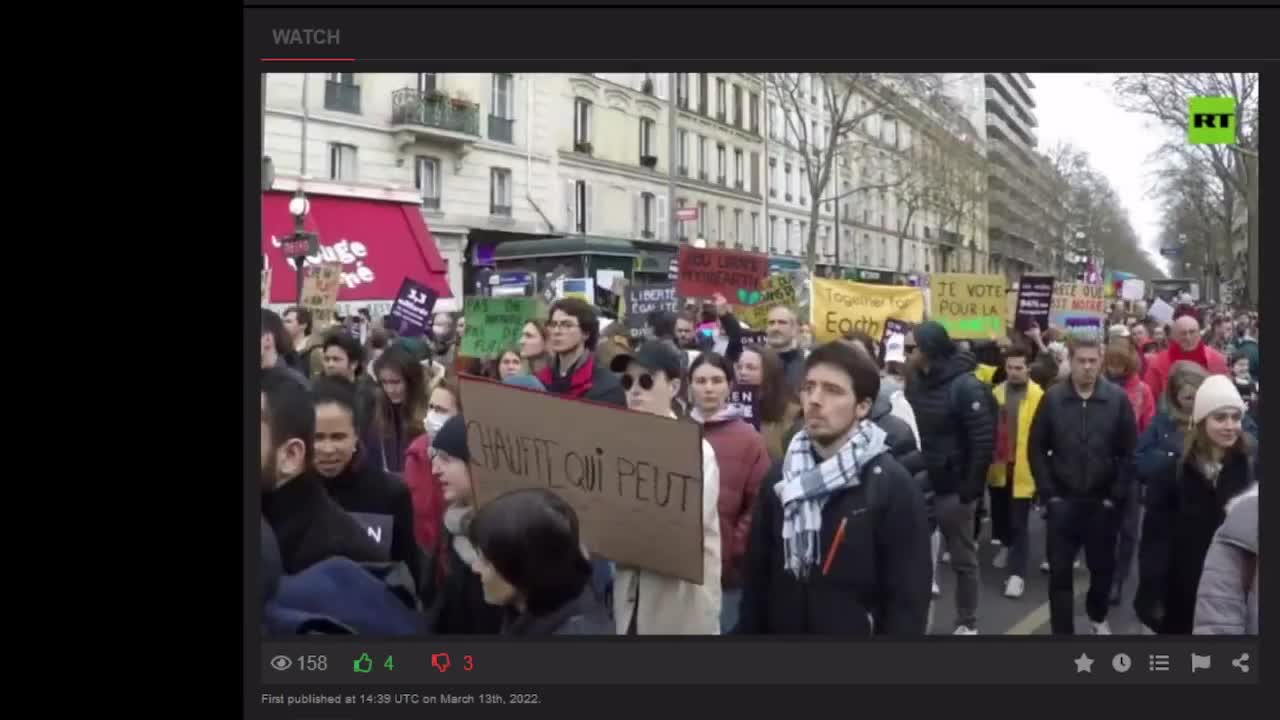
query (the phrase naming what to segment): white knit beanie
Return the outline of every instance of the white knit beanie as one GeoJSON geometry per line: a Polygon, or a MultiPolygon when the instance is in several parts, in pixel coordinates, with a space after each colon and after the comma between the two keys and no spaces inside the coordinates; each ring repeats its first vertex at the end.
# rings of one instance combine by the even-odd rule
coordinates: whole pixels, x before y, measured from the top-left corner
{"type": "Polygon", "coordinates": [[[1226,408],[1234,408],[1243,413],[1246,409],[1245,404],[1231,379],[1224,375],[1215,374],[1206,378],[1197,391],[1193,407],[1192,422],[1198,423],[1213,412],[1226,408]]]}

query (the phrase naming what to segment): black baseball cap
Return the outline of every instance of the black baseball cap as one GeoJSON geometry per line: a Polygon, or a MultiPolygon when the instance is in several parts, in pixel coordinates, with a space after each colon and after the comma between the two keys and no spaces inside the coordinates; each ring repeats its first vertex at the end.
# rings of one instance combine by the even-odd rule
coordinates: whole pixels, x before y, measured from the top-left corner
{"type": "Polygon", "coordinates": [[[637,351],[626,352],[616,355],[611,362],[610,369],[616,373],[623,373],[629,364],[633,362],[652,371],[661,371],[670,379],[681,379],[682,362],[678,351],[665,342],[661,341],[652,341],[644,343],[637,351]]]}

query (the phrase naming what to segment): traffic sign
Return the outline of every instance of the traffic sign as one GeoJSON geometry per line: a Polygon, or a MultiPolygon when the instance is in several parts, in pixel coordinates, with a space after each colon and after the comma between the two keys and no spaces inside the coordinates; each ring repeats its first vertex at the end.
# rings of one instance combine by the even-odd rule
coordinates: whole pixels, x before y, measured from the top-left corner
{"type": "Polygon", "coordinates": [[[1160,248],[1160,254],[1165,257],[1170,258],[1178,257],[1181,253],[1181,248],[1176,246],[1169,246],[1160,248]]]}
{"type": "Polygon", "coordinates": [[[680,221],[696,221],[698,218],[699,209],[696,207],[689,207],[687,208],[678,208],[676,211],[676,218],[680,221]]]}

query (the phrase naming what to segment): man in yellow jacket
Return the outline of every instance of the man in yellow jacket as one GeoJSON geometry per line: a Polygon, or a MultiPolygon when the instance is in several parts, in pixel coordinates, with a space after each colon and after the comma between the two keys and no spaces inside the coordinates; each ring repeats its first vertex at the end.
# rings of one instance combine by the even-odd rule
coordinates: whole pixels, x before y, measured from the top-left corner
{"type": "Polygon", "coordinates": [[[1028,536],[1028,520],[1035,487],[1028,458],[1028,447],[1032,421],[1044,394],[1043,389],[1029,378],[1029,351],[1020,345],[1004,350],[1006,381],[995,387],[993,392],[1000,410],[996,438],[995,459],[988,474],[991,498],[993,537],[1001,542],[1001,548],[992,564],[999,569],[1007,568],[1009,573],[1004,592],[1006,597],[1019,598],[1024,594],[1027,568],[1028,536]]]}

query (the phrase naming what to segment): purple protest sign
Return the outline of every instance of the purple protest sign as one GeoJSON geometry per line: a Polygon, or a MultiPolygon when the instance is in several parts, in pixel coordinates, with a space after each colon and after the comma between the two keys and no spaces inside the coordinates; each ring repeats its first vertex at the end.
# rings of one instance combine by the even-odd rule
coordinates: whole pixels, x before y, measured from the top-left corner
{"type": "Polygon", "coordinates": [[[751,424],[759,432],[761,423],[760,414],[760,407],[761,395],[759,386],[735,384],[731,388],[728,405],[738,408],[742,419],[751,424]]]}
{"type": "Polygon", "coordinates": [[[425,334],[432,321],[432,311],[439,295],[428,286],[406,277],[402,284],[390,311],[389,315],[399,320],[399,331],[402,336],[419,336],[425,334]]]}

